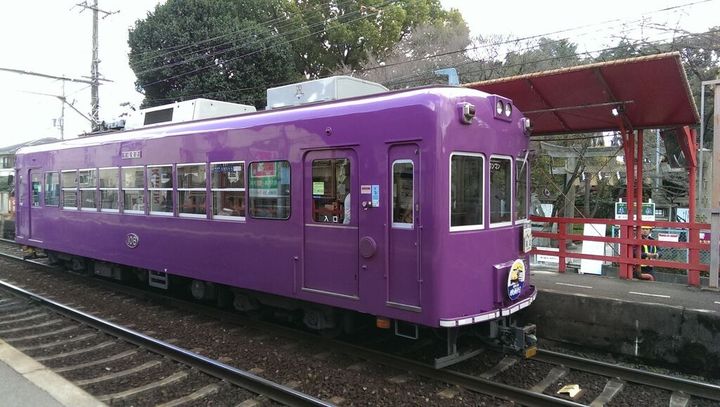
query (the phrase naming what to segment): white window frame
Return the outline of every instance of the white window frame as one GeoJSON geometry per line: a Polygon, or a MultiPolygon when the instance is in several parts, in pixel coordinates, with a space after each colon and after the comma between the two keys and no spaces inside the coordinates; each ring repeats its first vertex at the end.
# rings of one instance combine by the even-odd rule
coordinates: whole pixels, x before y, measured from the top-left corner
{"type": "Polygon", "coordinates": [[[119,208],[122,208],[123,213],[130,214],[146,214],[147,202],[147,198],[145,192],[147,185],[147,173],[144,166],[129,166],[127,167],[120,167],[120,191],[121,197],[120,201],[122,204],[119,208]],[[143,210],[125,209],[125,191],[141,191],[143,198],[143,210]],[[141,169],[143,174],[142,176],[143,182],[143,188],[131,187],[124,187],[124,179],[125,170],[134,170],[136,169],[141,169]]]}
{"type": "Polygon", "coordinates": [[[77,178],[78,176],[78,169],[72,170],[60,170],[61,182],[61,188],[62,192],[61,199],[61,203],[60,208],[67,210],[79,210],[79,206],[78,204],[79,198],[79,194],[78,189],[79,183],[77,178]],[[75,173],[75,186],[71,188],[66,188],[63,179],[63,173],[75,173]],[[65,200],[65,191],[71,191],[75,193],[75,207],[68,207],[64,206],[65,200]]]}
{"type": "Polygon", "coordinates": [[[510,193],[509,206],[510,220],[501,222],[492,223],[492,208],[491,206],[492,200],[489,200],[487,208],[488,212],[488,220],[490,228],[497,228],[510,226],[513,224],[514,212],[514,189],[515,185],[514,183],[515,177],[514,161],[512,156],[500,155],[491,155],[489,160],[487,162],[488,166],[487,181],[487,190],[492,192],[491,175],[491,171],[490,166],[493,159],[510,160],[510,186],[509,184],[510,193]]]}
{"type": "Polygon", "coordinates": [[[177,212],[179,217],[192,218],[206,218],[209,216],[208,211],[208,199],[207,195],[208,179],[208,170],[207,163],[183,163],[181,164],[176,164],[174,174],[176,178],[178,173],[179,173],[178,168],[182,167],[201,166],[205,168],[205,187],[201,188],[180,188],[179,185],[178,179],[174,179],[173,186],[176,191],[175,201],[177,202],[177,212]],[[205,214],[182,213],[180,209],[182,205],[180,201],[180,192],[198,192],[202,191],[205,195],[205,214]]]}
{"type": "Polygon", "coordinates": [[[78,169],[77,175],[78,181],[79,207],[81,211],[95,212],[99,211],[98,198],[97,200],[98,174],[97,168],[84,168],[82,169],[78,169]],[[80,173],[84,171],[94,171],[95,187],[86,187],[84,188],[80,187],[80,179],[79,181],[80,173]],[[82,202],[83,204],[82,193],[84,191],[88,191],[92,190],[94,195],[95,208],[87,208],[83,207],[82,202]]]}
{"type": "MultiPolygon", "coordinates": [[[[415,175],[414,171],[415,167],[413,160],[407,159],[400,159],[392,162],[391,167],[391,188],[394,188],[395,184],[394,179],[395,173],[394,168],[396,164],[411,164],[412,168],[413,183],[412,187],[411,208],[413,216],[413,223],[395,222],[394,218],[395,208],[395,196],[391,195],[391,205],[390,211],[391,217],[391,228],[412,230],[414,227],[416,219],[415,208],[415,196],[416,190],[415,175]]],[[[396,191],[391,190],[391,194],[396,191]]]]}
{"type": "Polygon", "coordinates": [[[61,171],[48,171],[43,173],[43,188],[44,192],[43,201],[43,206],[52,207],[62,207],[60,200],[61,196],[62,187],[61,182],[61,171]],[[47,174],[54,174],[58,177],[57,184],[59,186],[58,191],[58,202],[55,204],[47,204],[47,198],[49,194],[47,192],[47,174]]]}
{"type": "MultiPolygon", "coordinates": [[[[514,221],[517,223],[524,223],[528,220],[529,208],[529,204],[528,200],[529,196],[527,188],[529,185],[529,167],[528,160],[521,158],[515,159],[514,171],[516,171],[518,163],[524,163],[525,179],[525,184],[526,188],[525,193],[525,210],[524,217],[517,217],[517,205],[515,205],[513,212],[514,221]]],[[[515,186],[517,187],[518,181],[516,177],[520,175],[516,173],[514,178],[515,180],[515,186]]],[[[516,194],[518,188],[513,188],[513,190],[516,194]]],[[[512,202],[516,203],[517,199],[512,202]]]]}
{"type": "Polygon", "coordinates": [[[211,191],[210,210],[210,214],[214,220],[215,219],[237,221],[245,221],[248,210],[247,199],[245,191],[247,187],[246,175],[247,168],[244,161],[221,161],[219,162],[209,162],[209,170],[207,180],[209,182],[211,191]],[[246,187],[240,188],[213,188],[212,183],[212,171],[213,165],[222,165],[225,164],[241,164],[243,167],[243,185],[246,187]],[[215,192],[242,192],[245,199],[245,211],[243,216],[215,215],[213,210],[214,206],[215,192]]]}
{"type": "Polygon", "coordinates": [[[120,172],[119,167],[103,167],[98,169],[97,178],[97,182],[98,190],[100,191],[99,208],[101,212],[118,213],[120,212],[120,203],[121,205],[119,182],[120,172]],[[116,181],[118,186],[115,188],[106,188],[100,187],[101,173],[104,170],[117,170],[117,177],[116,181]],[[108,208],[103,208],[103,202],[102,191],[111,191],[115,189],[116,195],[116,201],[117,207],[116,209],[108,208]]]}
{"type": "Polygon", "coordinates": [[[458,151],[450,154],[448,161],[448,209],[448,223],[450,232],[468,231],[481,230],[485,230],[485,217],[487,212],[486,197],[486,192],[488,181],[484,178],[487,178],[486,170],[485,166],[488,161],[484,154],[458,151]],[[483,187],[481,192],[481,196],[483,204],[483,210],[480,224],[457,226],[452,226],[452,158],[455,156],[462,156],[479,157],[482,161],[481,169],[482,168],[483,187]]]}
{"type": "Polygon", "coordinates": [[[173,182],[173,187],[175,187],[175,182],[174,178],[175,174],[174,166],[171,164],[155,164],[153,165],[147,165],[145,172],[145,185],[148,192],[147,195],[147,201],[146,206],[147,210],[150,215],[165,216],[174,216],[175,206],[175,202],[173,202],[173,210],[169,212],[157,211],[152,211],[152,203],[150,202],[152,198],[152,191],[163,191],[165,192],[170,191],[174,199],[173,188],[151,188],[150,184],[147,179],[150,173],[152,168],[170,167],[170,176],[173,182]]]}
{"type": "Polygon", "coordinates": [[[30,198],[30,209],[39,208],[44,205],[44,185],[45,181],[43,172],[32,172],[30,176],[30,184],[32,189],[33,180],[33,176],[40,176],[39,185],[40,186],[37,197],[37,202],[35,202],[34,189],[32,192],[30,198]]]}

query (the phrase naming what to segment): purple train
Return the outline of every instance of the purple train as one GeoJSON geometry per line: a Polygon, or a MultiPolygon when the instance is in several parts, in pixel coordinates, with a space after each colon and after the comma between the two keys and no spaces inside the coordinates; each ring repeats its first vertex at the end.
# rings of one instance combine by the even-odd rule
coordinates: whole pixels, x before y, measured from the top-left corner
{"type": "Polygon", "coordinates": [[[309,328],[327,331],[350,328],[349,315],[373,316],[379,327],[394,329],[397,335],[415,338],[428,329],[441,334],[444,345],[435,365],[444,366],[472,355],[458,350],[457,336],[479,325],[507,348],[530,354],[534,348],[534,325],[516,326],[509,316],[532,303],[537,293],[529,281],[528,160],[529,123],[508,99],[465,88],[437,87],[390,92],[343,76],[268,90],[269,110],[252,113],[217,102],[200,100],[144,110],[133,129],[24,148],[17,153],[16,169],[17,213],[16,240],[73,269],[117,279],[138,278],[157,288],[186,284],[196,299],[222,299],[243,312],[265,307],[293,310],[309,328]],[[203,109],[218,117],[177,123],[203,109]]]}

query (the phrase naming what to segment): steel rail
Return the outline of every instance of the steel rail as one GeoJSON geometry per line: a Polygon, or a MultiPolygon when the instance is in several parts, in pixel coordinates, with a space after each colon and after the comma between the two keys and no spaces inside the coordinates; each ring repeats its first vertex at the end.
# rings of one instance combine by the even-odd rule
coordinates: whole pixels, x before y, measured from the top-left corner
{"type": "Polygon", "coordinates": [[[456,385],[475,392],[500,398],[504,400],[512,401],[524,406],[533,407],[545,407],[568,406],[578,407],[586,405],[563,399],[500,383],[474,376],[448,370],[442,370],[436,369],[432,366],[403,358],[341,342],[339,346],[351,350],[353,355],[360,355],[370,360],[395,368],[407,370],[419,375],[446,383],[456,385]]]}
{"type": "Polygon", "coordinates": [[[673,391],[682,391],[690,395],[717,401],[720,401],[720,386],[671,376],[617,365],[576,356],[563,354],[546,350],[538,349],[537,355],[532,359],[553,364],[563,365],[569,368],[610,377],[617,377],[627,381],[673,391]]]}
{"type": "MultiPolygon", "coordinates": [[[[289,334],[308,338],[316,342],[322,342],[353,355],[357,355],[384,365],[403,368],[429,378],[451,384],[457,385],[472,391],[508,400],[516,401],[528,406],[582,406],[582,404],[494,382],[462,373],[444,370],[438,370],[431,366],[414,361],[344,342],[340,342],[272,324],[266,324],[259,321],[249,321],[241,316],[231,313],[182,300],[171,300],[166,296],[139,290],[100,280],[96,282],[121,291],[129,295],[136,295],[136,291],[141,291],[144,295],[173,306],[184,309],[190,306],[203,315],[210,316],[226,321],[259,324],[289,334]]],[[[564,365],[570,368],[610,377],[620,377],[632,382],[672,390],[682,390],[689,394],[713,400],[720,400],[720,386],[664,375],[647,372],[545,350],[538,349],[538,354],[532,359],[549,363],[564,365]],[[683,387],[678,387],[681,382],[683,387]]],[[[0,255],[44,268],[51,267],[34,261],[24,260],[15,256],[0,253],[0,255]]]]}
{"type": "Polygon", "coordinates": [[[71,308],[52,300],[48,299],[6,282],[0,280],[0,287],[22,297],[27,298],[70,318],[81,322],[144,348],[194,367],[210,375],[227,381],[250,391],[267,397],[284,405],[301,407],[310,406],[316,406],[329,407],[334,405],[298,391],[217,361],[189,351],[110,322],[71,308]]]}
{"type": "MultiPolygon", "coordinates": [[[[205,306],[177,299],[173,300],[164,295],[142,291],[142,295],[167,304],[181,308],[192,307],[195,311],[205,315],[211,315],[222,320],[256,324],[273,329],[286,335],[307,339],[345,353],[360,357],[383,365],[406,370],[422,376],[448,384],[456,385],[474,392],[516,402],[529,407],[569,406],[576,407],[583,405],[568,400],[514,387],[506,384],[496,383],[486,379],[447,370],[439,370],[429,365],[348,343],[320,337],[316,335],[259,321],[250,321],[234,313],[227,313],[215,308],[209,309],[205,306]]],[[[139,290],[112,283],[106,283],[102,281],[94,281],[105,286],[109,289],[113,288],[129,295],[137,295],[139,290]]],[[[46,268],[51,267],[40,263],[21,259],[15,256],[0,253],[0,255],[35,266],[46,268]]],[[[119,326],[122,332],[129,330],[119,326]]],[[[208,373],[217,376],[213,371],[208,373]]],[[[177,348],[171,345],[166,345],[172,348],[177,348]]],[[[144,342],[141,346],[148,346],[144,342]]]]}

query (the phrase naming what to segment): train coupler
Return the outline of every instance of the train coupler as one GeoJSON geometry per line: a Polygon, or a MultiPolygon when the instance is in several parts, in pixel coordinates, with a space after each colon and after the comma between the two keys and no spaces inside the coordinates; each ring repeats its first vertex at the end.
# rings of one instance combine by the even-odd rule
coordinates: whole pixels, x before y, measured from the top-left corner
{"type": "Polygon", "coordinates": [[[504,351],[521,355],[525,358],[530,358],[536,355],[537,351],[537,345],[536,326],[533,324],[528,324],[524,326],[518,326],[503,319],[499,321],[493,321],[493,326],[490,331],[495,331],[494,335],[499,341],[504,351]]]}

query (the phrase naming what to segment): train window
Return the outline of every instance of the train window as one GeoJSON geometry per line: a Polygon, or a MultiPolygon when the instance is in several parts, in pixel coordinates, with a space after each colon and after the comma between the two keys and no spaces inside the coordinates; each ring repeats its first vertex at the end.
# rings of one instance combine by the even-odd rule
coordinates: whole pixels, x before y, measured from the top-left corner
{"type": "Polygon", "coordinates": [[[125,167],[121,169],[122,173],[123,213],[140,213],[144,214],[145,210],[145,201],[144,197],[145,181],[144,167],[125,167]]]}
{"type": "Polygon", "coordinates": [[[515,215],[516,220],[520,220],[527,219],[527,180],[528,168],[526,160],[515,160],[516,168],[516,217],[515,215]]]}
{"type": "Polygon", "coordinates": [[[102,211],[106,211],[115,212],[119,211],[119,193],[118,186],[119,168],[100,168],[99,171],[100,206],[102,211]]]}
{"type": "Polygon", "coordinates": [[[490,220],[491,224],[506,224],[511,221],[512,187],[511,179],[512,171],[512,163],[511,158],[491,157],[490,162],[490,220]]]}
{"type": "Polygon", "coordinates": [[[290,164],[286,161],[266,161],[262,162],[254,162],[249,164],[249,175],[248,179],[249,197],[249,215],[254,218],[277,219],[289,219],[291,212],[291,196],[290,192],[291,178],[290,164]]]}
{"type": "Polygon", "coordinates": [[[40,207],[41,197],[40,199],[42,185],[41,174],[37,173],[31,173],[31,180],[32,198],[31,207],[40,207]]]}
{"type": "Polygon", "coordinates": [[[450,167],[450,212],[451,230],[468,230],[479,229],[483,228],[484,186],[484,157],[479,154],[451,154],[450,167]]]}
{"type": "Polygon", "coordinates": [[[59,173],[55,172],[45,173],[45,194],[44,198],[46,206],[58,206],[60,198],[60,180],[59,173]]]}
{"type": "Polygon", "coordinates": [[[149,194],[150,206],[150,213],[158,215],[173,215],[173,191],[172,165],[165,165],[163,166],[148,166],[147,171],[147,182],[149,194]]]}
{"type": "Polygon", "coordinates": [[[312,172],[313,220],[320,223],[331,223],[350,224],[349,209],[344,207],[350,204],[349,200],[351,172],[350,171],[350,161],[347,159],[321,159],[312,161],[312,172]]]}
{"type": "Polygon", "coordinates": [[[77,178],[77,170],[66,170],[61,172],[62,200],[62,204],[63,208],[74,209],[78,209],[77,198],[77,185],[78,187],[77,178]]]}
{"type": "Polygon", "coordinates": [[[176,171],[179,209],[178,211],[180,216],[199,217],[206,217],[206,167],[204,163],[202,164],[177,164],[176,171]]]}
{"type": "Polygon", "coordinates": [[[80,191],[80,206],[82,210],[97,210],[96,196],[97,176],[95,169],[80,169],[78,172],[78,183],[80,191]]]}
{"type": "Polygon", "coordinates": [[[414,220],[414,192],[413,169],[413,162],[408,160],[400,160],[393,163],[392,184],[392,211],[393,217],[392,226],[398,228],[403,228],[412,227],[414,220]]]}
{"type": "Polygon", "coordinates": [[[233,220],[244,219],[245,215],[245,179],[244,162],[217,162],[211,164],[211,182],[213,209],[213,217],[220,219],[229,219],[233,220]]]}

